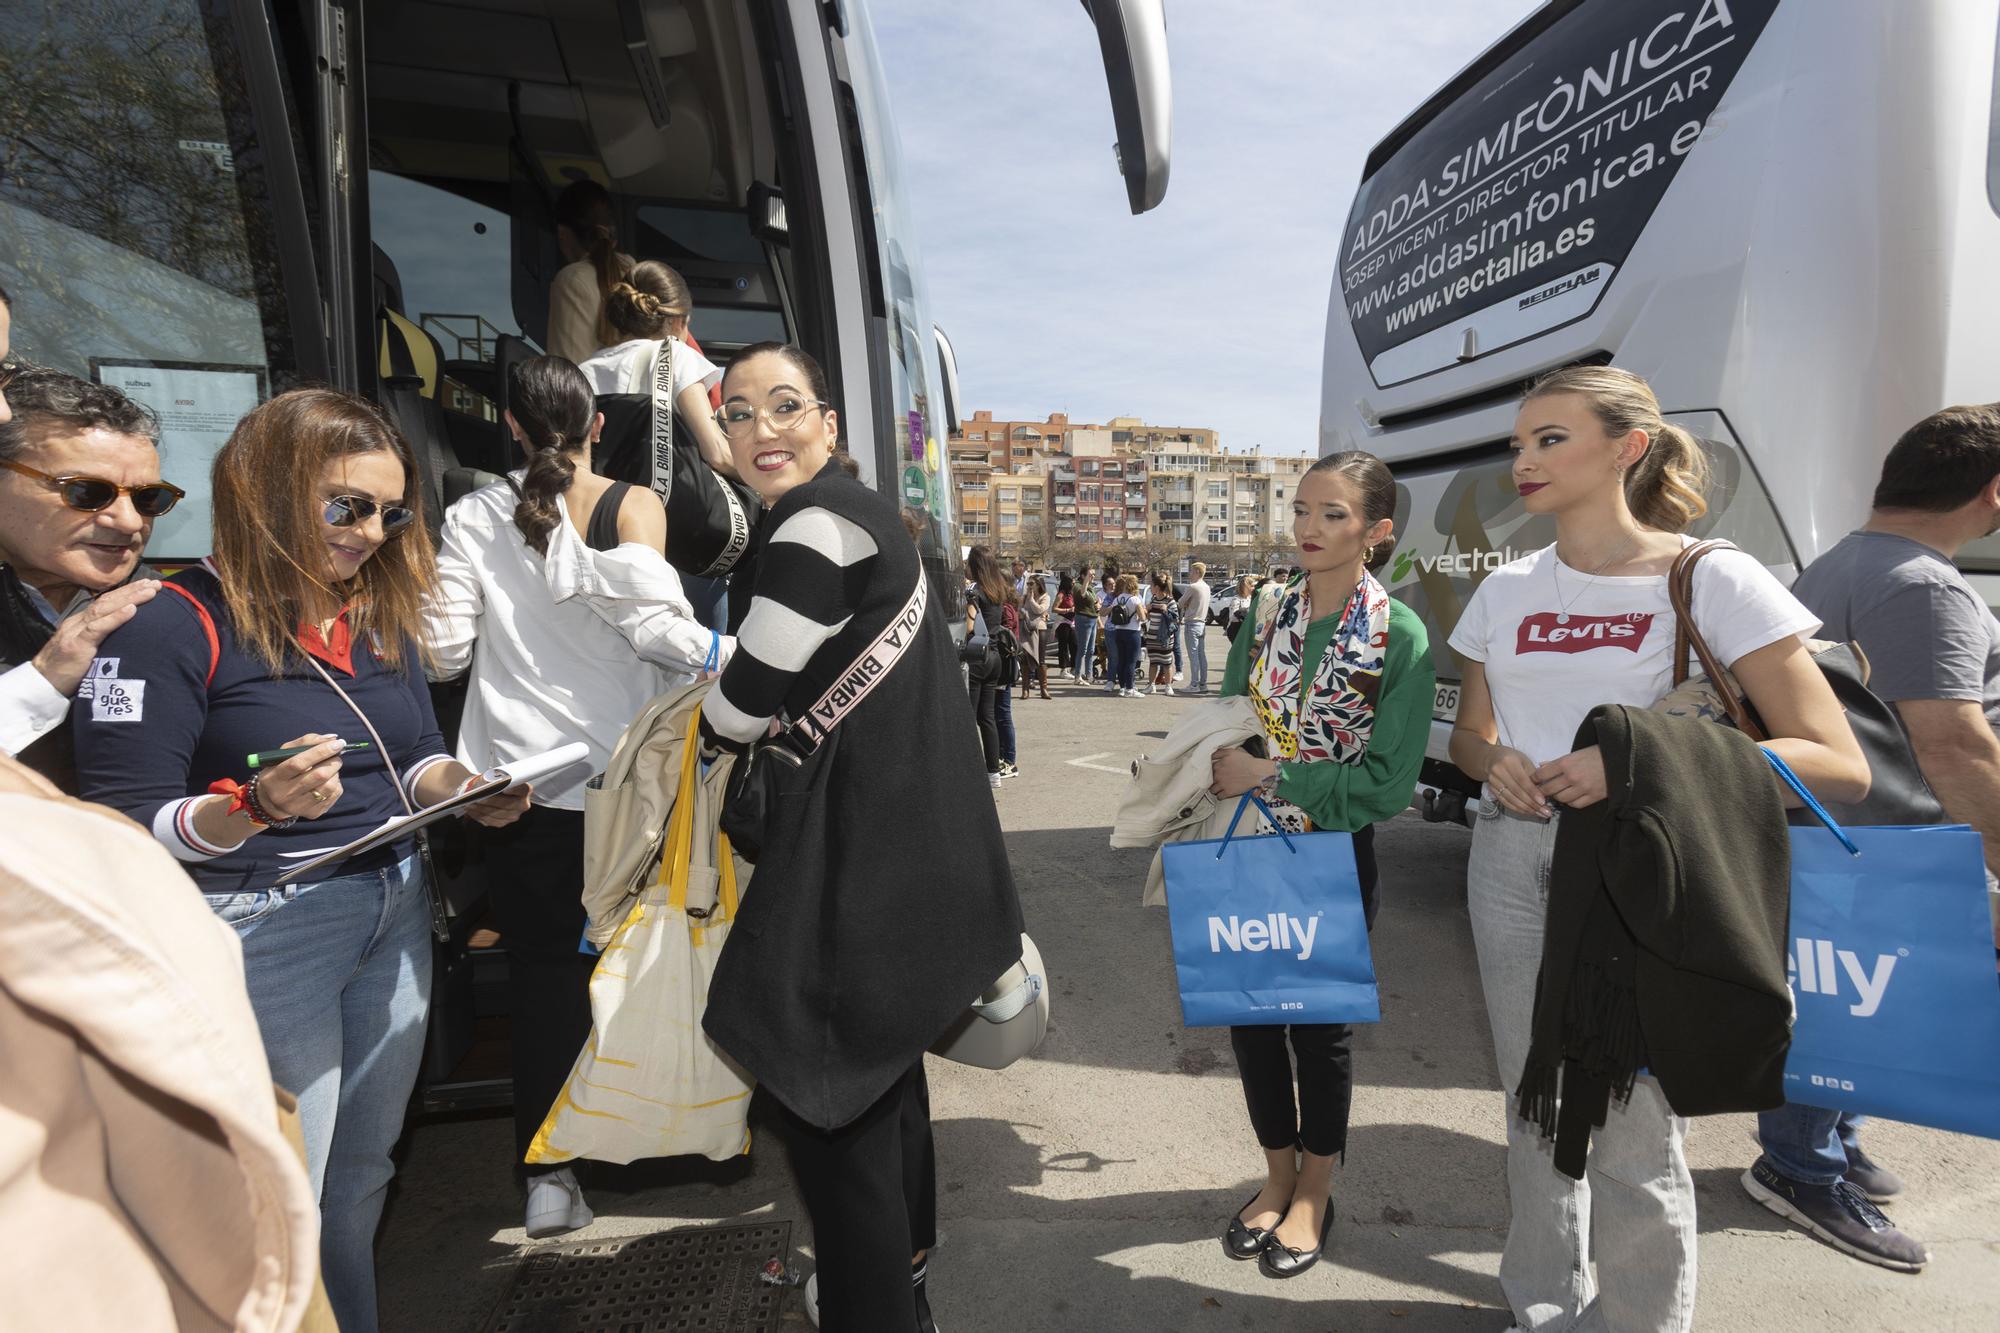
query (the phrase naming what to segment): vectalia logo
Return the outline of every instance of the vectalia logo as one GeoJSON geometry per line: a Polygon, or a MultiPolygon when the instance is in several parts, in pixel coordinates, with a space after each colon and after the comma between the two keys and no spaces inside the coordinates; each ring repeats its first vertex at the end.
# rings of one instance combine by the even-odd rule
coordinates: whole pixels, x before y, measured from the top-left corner
{"type": "Polygon", "coordinates": [[[1318,916],[1303,918],[1274,914],[1245,921],[1233,914],[1226,918],[1211,915],[1208,919],[1211,952],[1220,953],[1225,947],[1234,952],[1260,952],[1268,950],[1298,950],[1296,956],[1299,961],[1307,961],[1311,955],[1318,922],[1318,916]]]}
{"type": "Polygon", "coordinates": [[[1787,957],[1788,978],[1800,992],[1843,999],[1842,976],[1843,972],[1858,1001],[1848,1006],[1851,1015],[1863,1018],[1872,1016],[1879,1010],[1899,956],[1884,953],[1876,957],[1871,970],[1864,969],[1860,957],[1852,951],[1836,949],[1832,940],[1797,938],[1787,957]]]}

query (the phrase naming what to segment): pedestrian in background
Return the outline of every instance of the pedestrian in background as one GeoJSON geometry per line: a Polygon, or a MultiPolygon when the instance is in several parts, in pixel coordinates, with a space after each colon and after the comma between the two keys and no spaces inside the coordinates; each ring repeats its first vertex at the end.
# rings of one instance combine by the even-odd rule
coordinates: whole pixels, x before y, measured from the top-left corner
{"type": "Polygon", "coordinates": [[[1046,584],[1040,574],[1032,574],[1027,577],[1026,594],[1021,605],[1021,616],[1024,623],[1023,640],[1023,655],[1025,672],[1022,681],[1023,697],[1028,697],[1031,685],[1039,690],[1042,698],[1050,698],[1047,690],[1045,646],[1050,620],[1050,598],[1046,584]]]}
{"type": "Polygon", "coordinates": [[[1076,581],[1069,572],[1061,574],[1052,610],[1055,620],[1055,632],[1058,660],[1058,670],[1068,678],[1074,679],[1077,660],[1076,607],[1076,581]]]}
{"type": "Polygon", "coordinates": [[[1075,588],[1075,627],[1077,639],[1073,678],[1082,684],[1095,680],[1102,611],[1101,584],[1095,571],[1086,567],[1078,579],[1075,588]]]}
{"type": "MultiPolygon", "coordinates": [[[[1374,574],[1393,552],[1394,479],[1379,458],[1356,450],[1323,457],[1302,478],[1294,494],[1292,527],[1307,574],[1268,591],[1232,647],[1221,688],[1223,696],[1251,696],[1264,732],[1264,755],[1234,745],[1214,752],[1212,793],[1225,800],[1259,790],[1282,827],[1351,832],[1366,923],[1374,923],[1378,877],[1373,826],[1406,808],[1425,754],[1435,682],[1426,629],[1414,611],[1389,598],[1374,574]]],[[[1266,1157],[1267,1182],[1228,1223],[1224,1246],[1235,1259],[1256,1259],[1271,1278],[1294,1277],[1319,1261],[1333,1217],[1333,1175],[1346,1150],[1353,1086],[1349,1026],[1342,1024],[1232,1026],[1231,1038],[1252,1126],[1266,1157]]]]}
{"type": "MultiPolygon", "coordinates": [[[[1474,593],[1449,641],[1464,663],[1460,711],[1450,741],[1451,759],[1484,787],[1468,867],[1469,911],[1506,1107],[1510,1228],[1500,1264],[1500,1283],[1518,1326],[1568,1328],[1593,1318],[1610,1328],[1682,1333],[1693,1325],[1696,1292],[1694,1184],[1684,1152],[1688,1121],[1673,1112],[1654,1077],[1641,1073],[1591,1137],[1583,1181],[1557,1170],[1550,1140],[1523,1117],[1518,1097],[1530,1049],[1535,998],[1548,928],[1550,870],[1563,810],[1605,801],[1609,784],[1600,747],[1572,748],[1590,711],[1607,703],[1649,709],[1671,686],[1676,622],[1666,574],[1690,541],[1684,530],[1705,512],[1706,455],[1687,431],[1665,422],[1645,381],[1618,367],[1579,367],[1550,372],[1532,386],[1515,420],[1512,477],[1528,514],[1554,516],[1556,543],[1492,572],[1474,593]],[[1573,620],[1632,626],[1637,633],[1578,650],[1572,641],[1553,646],[1544,630],[1573,620]]],[[[1869,785],[1869,768],[1835,697],[1801,642],[1819,623],[1753,556],[1733,550],[1711,554],[1696,567],[1693,603],[1705,638],[1745,691],[1774,738],[1767,743],[1815,792],[1837,801],[1859,800],[1869,785]]]]}
{"type": "MultiPolygon", "coordinates": [[[[1978,829],[1984,839],[1990,893],[2000,859],[2000,624],[1953,562],[1962,546],[2000,530],[2000,405],[1944,409],[1909,428],[1885,458],[1868,522],[1813,561],[1792,591],[1823,623],[1822,637],[1859,643],[1871,668],[1868,687],[1897,710],[1925,779],[1951,816],[1978,829]]],[[[1742,1179],[1752,1198],[1845,1254],[1889,1268],[1916,1272],[1930,1257],[1922,1243],[1900,1231],[1877,1206],[1902,1194],[1902,1180],[1870,1158],[1859,1141],[1863,1117],[1830,1109],[1791,1104],[1759,1116],[1760,1157],[1742,1179]]],[[[1993,924],[1996,953],[2000,955],[2000,899],[1996,899],[1993,924]]]]}
{"type": "Polygon", "coordinates": [[[1187,664],[1187,689],[1189,693],[1206,693],[1208,686],[1208,665],[1205,646],[1205,635],[1210,616],[1211,590],[1206,580],[1206,566],[1201,561],[1190,564],[1189,580],[1180,598],[1181,629],[1187,664]]]}
{"type": "Polygon", "coordinates": [[[1177,653],[1178,631],[1178,605],[1169,576],[1162,572],[1154,574],[1152,581],[1153,595],[1146,609],[1146,649],[1150,675],[1149,692],[1172,695],[1177,653]]]}
{"type": "Polygon", "coordinates": [[[983,621],[989,639],[985,651],[968,664],[968,691],[979,735],[990,788],[998,790],[1002,781],[1002,757],[997,720],[999,696],[1011,691],[1005,680],[1005,657],[1002,647],[1003,609],[1010,588],[989,548],[975,544],[968,553],[966,563],[966,599],[983,621]]]}
{"type": "Polygon", "coordinates": [[[1139,580],[1134,574],[1122,574],[1117,577],[1114,596],[1105,604],[1110,658],[1111,693],[1134,698],[1141,696],[1136,684],[1145,620],[1145,606],[1140,596],[1139,580]]]}

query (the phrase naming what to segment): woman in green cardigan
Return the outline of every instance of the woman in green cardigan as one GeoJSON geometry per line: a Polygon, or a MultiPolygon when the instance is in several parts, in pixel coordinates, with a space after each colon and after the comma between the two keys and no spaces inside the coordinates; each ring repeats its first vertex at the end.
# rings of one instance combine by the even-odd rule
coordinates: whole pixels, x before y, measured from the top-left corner
{"type": "MultiPolygon", "coordinates": [[[[1213,792],[1224,799],[1259,790],[1279,823],[1295,831],[1318,829],[1351,832],[1365,916],[1372,929],[1377,874],[1372,825],[1409,806],[1424,753],[1436,683],[1426,632],[1416,613],[1389,598],[1371,571],[1385,563],[1393,545],[1394,482],[1385,464],[1370,454],[1353,450],[1323,458],[1302,477],[1292,508],[1300,574],[1263,589],[1231,648],[1221,694],[1250,696],[1264,729],[1264,757],[1240,747],[1219,748],[1212,757],[1213,792]]],[[[1330,1195],[1335,1162],[1344,1155],[1352,1094],[1349,1028],[1342,1024],[1235,1026],[1232,1041],[1252,1125],[1266,1156],[1267,1183],[1228,1224],[1224,1246],[1234,1259],[1258,1258],[1266,1276],[1281,1278],[1304,1272],[1320,1258],[1332,1214],[1330,1195]]]]}

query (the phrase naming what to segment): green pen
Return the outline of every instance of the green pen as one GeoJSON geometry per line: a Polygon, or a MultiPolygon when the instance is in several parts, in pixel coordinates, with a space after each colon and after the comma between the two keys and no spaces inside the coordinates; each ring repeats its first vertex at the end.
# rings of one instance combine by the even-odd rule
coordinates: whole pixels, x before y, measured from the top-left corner
{"type": "MultiPolygon", "coordinates": [[[[327,742],[317,742],[312,745],[304,745],[254,753],[245,757],[248,769],[255,770],[277,764],[314,749],[327,742]]],[[[342,741],[336,754],[372,748],[370,742],[354,742],[342,741]]]]}

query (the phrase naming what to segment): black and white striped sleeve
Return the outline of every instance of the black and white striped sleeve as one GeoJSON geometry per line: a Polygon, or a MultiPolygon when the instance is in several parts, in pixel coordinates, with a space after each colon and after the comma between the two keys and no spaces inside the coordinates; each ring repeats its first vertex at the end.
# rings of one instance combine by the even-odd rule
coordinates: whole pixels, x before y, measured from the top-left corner
{"type": "Polygon", "coordinates": [[[793,515],[772,533],[759,560],[754,597],[739,631],[737,649],[703,707],[703,727],[713,738],[744,745],[763,736],[798,676],[819,649],[848,624],[867,586],[878,551],[874,540],[858,525],[825,508],[806,508],[793,515]]]}

